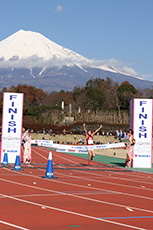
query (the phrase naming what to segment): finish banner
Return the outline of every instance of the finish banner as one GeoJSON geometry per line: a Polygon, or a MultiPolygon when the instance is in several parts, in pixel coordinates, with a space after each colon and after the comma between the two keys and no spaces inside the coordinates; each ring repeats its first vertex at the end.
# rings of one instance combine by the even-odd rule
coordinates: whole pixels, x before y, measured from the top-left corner
{"type": "Polygon", "coordinates": [[[88,153],[87,149],[88,151],[89,147],[91,151],[93,148],[94,150],[99,149],[106,149],[121,148],[125,147],[125,143],[113,143],[109,144],[95,145],[71,145],[61,144],[57,144],[53,143],[53,140],[31,140],[31,143],[39,146],[48,147],[52,147],[56,149],[56,152],[65,152],[72,153],[70,152],[79,153],[88,153]]]}
{"type": "Polygon", "coordinates": [[[95,149],[93,150],[100,149],[107,149],[118,148],[125,147],[125,143],[113,143],[111,144],[95,145],[68,145],[57,144],[53,144],[53,147],[56,148],[57,153],[58,152],[66,152],[71,153],[69,152],[80,153],[88,153],[88,149],[92,150],[95,149]]]}
{"type": "Polygon", "coordinates": [[[9,93],[7,92],[3,94],[3,108],[2,127],[1,147],[1,150],[0,161],[3,162],[4,153],[8,153],[8,163],[15,163],[16,155],[21,155],[21,143],[22,129],[23,109],[23,94],[21,93],[9,93]]]}
{"type": "Polygon", "coordinates": [[[151,99],[132,99],[130,103],[130,126],[134,131],[134,139],[136,140],[136,144],[134,145],[133,160],[133,167],[136,168],[152,168],[152,129],[153,121],[152,123],[153,117],[153,100],[151,99]]]}

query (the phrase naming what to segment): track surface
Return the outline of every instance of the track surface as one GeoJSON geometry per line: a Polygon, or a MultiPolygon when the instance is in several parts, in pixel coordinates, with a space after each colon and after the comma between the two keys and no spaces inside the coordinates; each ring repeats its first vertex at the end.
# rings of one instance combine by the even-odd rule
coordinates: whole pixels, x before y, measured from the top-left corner
{"type": "Polygon", "coordinates": [[[54,175],[59,179],[44,179],[41,177],[45,175],[49,150],[41,147],[32,147],[32,165],[20,165],[24,171],[12,171],[10,167],[0,167],[0,229],[4,230],[13,229],[29,229],[36,230],[41,229],[45,230],[52,229],[60,230],[64,229],[105,229],[109,230],[134,229],[153,229],[153,174],[135,172],[103,164],[94,161],[91,168],[87,166],[87,160],[78,157],[52,151],[53,155],[54,169],[54,175]]]}

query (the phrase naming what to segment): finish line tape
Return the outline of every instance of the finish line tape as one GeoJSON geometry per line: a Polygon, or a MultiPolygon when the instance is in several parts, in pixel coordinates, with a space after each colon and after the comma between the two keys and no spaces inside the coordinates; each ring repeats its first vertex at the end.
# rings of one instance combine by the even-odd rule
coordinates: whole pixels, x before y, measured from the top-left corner
{"type": "Polygon", "coordinates": [[[57,152],[61,152],[76,153],[87,153],[87,150],[100,149],[109,149],[125,147],[125,144],[123,143],[114,143],[110,144],[94,145],[72,145],[58,144],[54,144],[52,140],[51,141],[47,140],[32,140],[31,143],[34,144],[39,145],[37,146],[50,147],[55,148],[57,152]]]}

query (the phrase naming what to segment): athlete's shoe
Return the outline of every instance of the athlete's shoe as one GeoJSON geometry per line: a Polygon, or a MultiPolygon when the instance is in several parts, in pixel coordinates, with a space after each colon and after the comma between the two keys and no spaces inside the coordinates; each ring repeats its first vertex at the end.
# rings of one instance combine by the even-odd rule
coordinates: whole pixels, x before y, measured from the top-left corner
{"type": "Polygon", "coordinates": [[[89,166],[91,166],[90,162],[88,165],[89,166]]]}
{"type": "Polygon", "coordinates": [[[91,160],[95,159],[94,158],[93,154],[91,157],[91,160]]]}

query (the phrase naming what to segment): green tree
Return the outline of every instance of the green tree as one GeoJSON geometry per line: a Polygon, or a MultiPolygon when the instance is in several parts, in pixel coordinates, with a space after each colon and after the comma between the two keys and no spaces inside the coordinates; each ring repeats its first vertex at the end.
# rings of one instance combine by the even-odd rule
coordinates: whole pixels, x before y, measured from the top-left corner
{"type": "Polygon", "coordinates": [[[96,87],[101,87],[101,86],[104,81],[104,79],[96,78],[95,79],[91,79],[87,81],[86,86],[86,87],[84,88],[89,89],[93,87],[95,88],[96,87]]]}
{"type": "Polygon", "coordinates": [[[95,112],[98,109],[102,109],[104,105],[105,99],[106,101],[105,92],[105,88],[106,84],[104,80],[99,78],[94,78],[96,79],[92,79],[88,81],[87,82],[85,87],[87,100],[88,100],[89,108],[94,110],[95,112]]]}
{"type": "Polygon", "coordinates": [[[134,98],[136,96],[137,92],[137,91],[134,86],[129,83],[129,82],[126,81],[122,83],[118,88],[117,93],[119,101],[120,109],[123,110],[129,110],[129,106],[130,100],[134,98]]]}
{"type": "Polygon", "coordinates": [[[88,89],[86,93],[86,97],[90,100],[90,104],[92,107],[92,109],[96,111],[98,109],[102,109],[102,107],[105,101],[105,95],[101,88],[97,87],[92,87],[88,89]]]}

